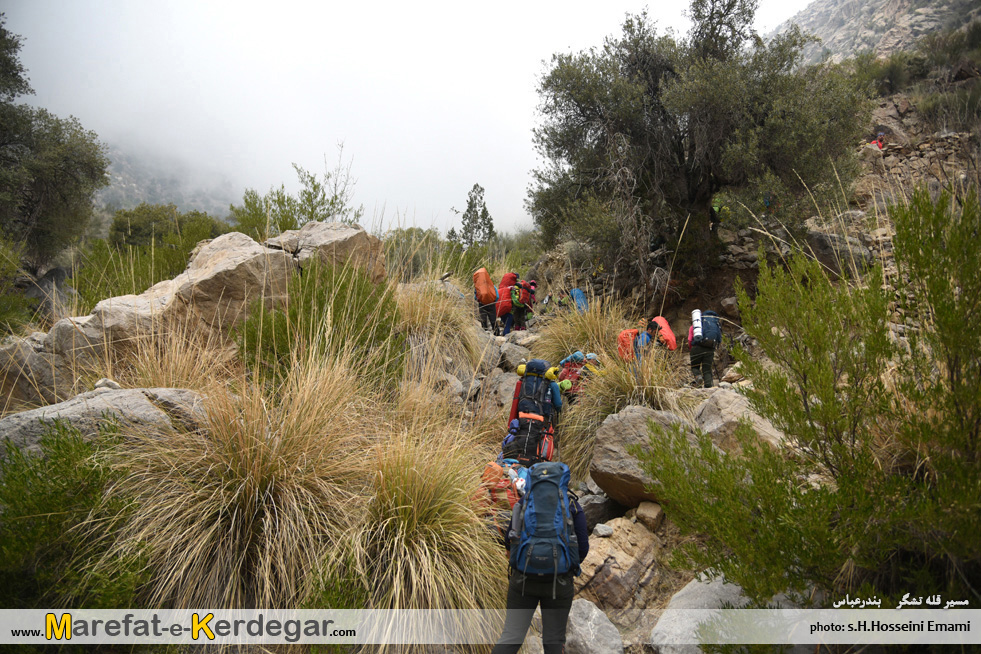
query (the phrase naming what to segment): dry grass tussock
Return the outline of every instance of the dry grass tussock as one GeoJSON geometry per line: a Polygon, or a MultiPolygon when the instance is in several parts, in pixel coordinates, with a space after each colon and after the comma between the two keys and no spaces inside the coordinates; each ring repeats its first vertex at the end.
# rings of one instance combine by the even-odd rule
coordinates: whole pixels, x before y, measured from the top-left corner
{"type": "Polygon", "coordinates": [[[587,311],[581,313],[573,309],[561,311],[543,323],[541,337],[532,347],[534,356],[548,361],[554,365],[576,350],[597,353],[605,364],[617,358],[617,337],[622,330],[633,326],[627,316],[627,310],[622,302],[606,298],[593,298],[587,311]]]}
{"type": "Polygon", "coordinates": [[[112,550],[113,554],[144,553],[152,578],[143,598],[147,606],[202,607],[299,606],[309,595],[308,579],[357,515],[358,497],[369,474],[363,453],[370,447],[361,427],[364,421],[363,392],[349,355],[323,360],[311,358],[296,362],[295,371],[278,390],[253,386],[242,379],[236,393],[219,384],[208,390],[206,423],[203,430],[165,434],[127,433],[115,460],[125,476],[108,494],[134,499],[138,506],[128,518],[112,550]]]}
{"type": "Polygon", "coordinates": [[[243,368],[237,357],[237,347],[228,338],[213,330],[206,330],[185,320],[172,325],[144,338],[140,338],[122,353],[114,355],[115,363],[101,376],[108,376],[125,387],[138,388],[187,388],[200,391],[205,391],[217,384],[243,376],[243,368]]]}
{"type": "Polygon", "coordinates": [[[475,323],[473,300],[469,297],[459,298],[435,285],[429,284],[422,288],[402,288],[396,297],[403,330],[408,334],[408,340],[412,349],[407,366],[412,374],[422,376],[435,359],[448,357],[454,361],[457,368],[472,371],[477,367],[483,354],[475,323]]]}
{"type": "Polygon", "coordinates": [[[654,349],[639,365],[635,362],[624,362],[615,355],[608,357],[600,375],[589,378],[583,385],[576,403],[563,412],[560,425],[560,452],[563,461],[568,464],[575,479],[583,479],[587,475],[594,447],[596,430],[607,416],[617,412],[630,405],[643,405],[659,410],[664,408],[668,391],[680,387],[688,378],[688,369],[674,353],[654,349]]]}
{"type": "Polygon", "coordinates": [[[475,460],[473,439],[464,430],[420,431],[404,429],[391,432],[379,444],[375,452],[375,471],[362,521],[354,527],[343,543],[348,553],[333,558],[351,566],[345,575],[362,583],[369,608],[400,609],[447,608],[464,609],[502,607],[506,564],[504,552],[474,509],[471,498],[477,490],[482,463],[475,460]]]}

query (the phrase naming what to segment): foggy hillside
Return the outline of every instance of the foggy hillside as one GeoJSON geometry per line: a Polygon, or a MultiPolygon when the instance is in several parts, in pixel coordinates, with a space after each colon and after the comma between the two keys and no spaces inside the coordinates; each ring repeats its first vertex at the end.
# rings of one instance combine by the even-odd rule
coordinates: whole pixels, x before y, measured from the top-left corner
{"type": "Polygon", "coordinates": [[[219,173],[208,174],[192,168],[187,163],[174,158],[155,156],[144,151],[136,152],[118,144],[107,145],[109,164],[110,185],[98,193],[95,200],[97,207],[111,210],[132,208],[143,202],[154,204],[175,204],[180,211],[199,210],[218,218],[225,218],[228,214],[229,204],[241,202],[244,189],[237,187],[231,180],[219,173]]]}

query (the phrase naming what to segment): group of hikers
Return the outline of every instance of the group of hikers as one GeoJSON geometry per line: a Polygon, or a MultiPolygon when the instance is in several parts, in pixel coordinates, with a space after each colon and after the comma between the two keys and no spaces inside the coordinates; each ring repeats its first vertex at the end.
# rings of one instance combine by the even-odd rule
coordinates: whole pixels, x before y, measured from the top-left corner
{"type": "Polygon", "coordinates": [[[499,285],[495,286],[485,268],[480,268],[473,274],[476,301],[483,330],[491,330],[494,335],[506,335],[513,330],[520,331],[527,329],[528,315],[534,313],[535,295],[538,283],[534,280],[527,281],[519,279],[516,273],[508,273],[503,276],[499,285]],[[498,318],[501,322],[501,327],[498,326],[498,318]]]}
{"type": "MultiPolygon", "coordinates": [[[[509,554],[509,576],[505,625],[492,654],[515,654],[520,649],[537,607],[541,607],[544,654],[564,653],[565,633],[574,594],[574,581],[589,550],[586,518],[574,492],[569,489],[571,474],[567,464],[555,460],[558,441],[556,426],[565,401],[572,405],[586,380],[603,373],[598,355],[577,350],[553,366],[543,359],[533,359],[516,367],[517,377],[506,430],[497,459],[486,464],[477,498],[483,505],[499,539],[509,554]]],[[[504,334],[526,328],[527,315],[534,311],[536,282],[519,280],[515,273],[507,273],[495,288],[485,268],[474,273],[475,295],[483,328],[499,335],[498,318],[502,320],[504,334]]],[[[695,310],[687,336],[692,374],[706,387],[711,387],[715,347],[723,342],[718,314],[695,310]]],[[[625,329],[618,336],[618,354],[621,359],[639,363],[652,348],[677,349],[677,338],[665,317],[657,316],[646,323],[645,329],[625,329]]],[[[580,288],[558,295],[555,306],[585,311],[587,304],[580,288]]]]}

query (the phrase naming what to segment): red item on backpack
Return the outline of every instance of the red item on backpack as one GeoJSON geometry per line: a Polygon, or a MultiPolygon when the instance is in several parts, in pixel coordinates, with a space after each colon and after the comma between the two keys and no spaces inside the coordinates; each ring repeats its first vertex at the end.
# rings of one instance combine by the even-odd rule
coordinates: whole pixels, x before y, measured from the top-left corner
{"type": "Polygon", "coordinates": [[[619,357],[625,361],[633,361],[635,358],[634,348],[633,344],[639,333],[639,329],[626,329],[619,333],[617,344],[619,357]]]}

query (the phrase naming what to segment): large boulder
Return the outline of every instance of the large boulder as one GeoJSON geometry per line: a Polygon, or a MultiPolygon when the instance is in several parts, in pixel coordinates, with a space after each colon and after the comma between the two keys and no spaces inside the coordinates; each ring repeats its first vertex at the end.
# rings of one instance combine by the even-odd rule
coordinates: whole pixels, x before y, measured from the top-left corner
{"type": "Polygon", "coordinates": [[[301,228],[270,240],[267,248],[244,234],[233,232],[198,245],[185,271],[173,279],[162,281],[139,295],[127,295],[110,298],[98,303],[89,316],[60,319],[46,336],[7,340],[0,347],[0,388],[7,400],[41,403],[56,402],[72,396],[80,367],[101,360],[111,348],[124,347],[165,327],[176,323],[192,328],[213,329],[226,333],[244,318],[255,300],[262,299],[271,304],[285,299],[289,279],[300,263],[317,256],[334,263],[351,262],[365,267],[375,282],[384,279],[384,259],[380,240],[358,227],[338,224],[308,223],[301,228]]]}
{"type": "Polygon", "coordinates": [[[682,419],[673,413],[654,410],[645,406],[629,406],[618,413],[607,417],[596,432],[593,457],[590,467],[590,475],[596,483],[610,498],[627,507],[636,507],[643,501],[658,501],[657,495],[648,488],[654,481],[641,469],[638,460],[627,451],[632,446],[647,447],[650,436],[649,426],[652,422],[666,429],[673,423],[682,423],[682,419]]]}
{"type": "Polygon", "coordinates": [[[307,262],[313,257],[319,257],[322,261],[337,266],[349,263],[363,268],[374,283],[379,283],[385,279],[385,259],[381,240],[365,231],[362,226],[338,223],[308,222],[298,230],[290,230],[264,242],[267,247],[282,250],[292,255],[301,267],[305,267],[307,262]]]}
{"type": "Polygon", "coordinates": [[[720,388],[700,405],[695,416],[695,423],[703,431],[710,435],[717,446],[728,452],[734,452],[739,448],[735,438],[735,431],[741,420],[747,420],[760,438],[775,448],[780,447],[787,438],[767,420],[753,412],[746,397],[734,391],[720,388]]]}
{"type": "Polygon", "coordinates": [[[272,305],[286,298],[288,282],[298,266],[289,252],[261,246],[245,234],[233,232],[221,236],[204,245],[191,260],[186,271],[174,278],[172,292],[175,298],[205,325],[225,333],[247,316],[250,305],[261,298],[272,305]]]}
{"type": "Polygon", "coordinates": [[[71,370],[66,367],[64,361],[44,350],[45,333],[36,332],[25,338],[9,337],[0,344],[0,391],[8,402],[12,399],[32,404],[42,404],[54,402],[70,396],[74,377],[71,370]]]}
{"type": "MultiPolygon", "coordinates": [[[[695,579],[674,595],[651,632],[649,643],[658,654],[701,654],[702,650],[697,644],[697,631],[701,623],[709,619],[711,614],[706,610],[729,608],[744,608],[751,602],[739,585],[727,582],[720,575],[703,579],[695,579]]],[[[787,596],[781,594],[771,599],[768,605],[774,608],[799,608],[787,596]]],[[[790,650],[795,654],[803,654],[814,651],[814,646],[799,645],[790,650]]]]}
{"type": "Polygon", "coordinates": [[[99,388],[79,395],[67,401],[33,410],[12,414],[0,419],[0,434],[22,450],[33,453],[39,452],[39,440],[54,421],[58,420],[79,430],[83,437],[93,437],[109,417],[113,417],[123,425],[136,425],[159,431],[170,431],[177,427],[189,430],[200,428],[205,422],[203,398],[199,393],[186,389],[120,389],[99,388]]]}
{"type": "Polygon", "coordinates": [[[618,630],[606,615],[594,604],[586,599],[578,598],[573,601],[567,628],[565,653],[570,654],[623,654],[624,650],[623,644],[618,630]]]}
{"type": "Polygon", "coordinates": [[[593,602],[606,611],[645,608],[655,585],[651,583],[657,578],[658,572],[655,558],[658,542],[656,537],[641,523],[622,516],[605,524],[613,530],[609,537],[590,539],[590,551],[581,565],[582,573],[576,580],[578,595],[593,602]]]}
{"type": "Polygon", "coordinates": [[[504,369],[508,371],[514,371],[523,362],[530,360],[531,356],[531,351],[527,348],[507,342],[500,347],[501,355],[501,364],[504,369]]]}

